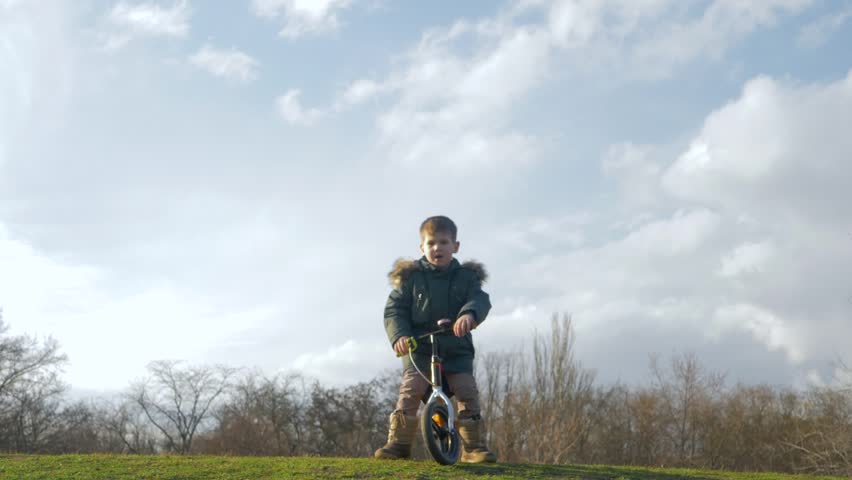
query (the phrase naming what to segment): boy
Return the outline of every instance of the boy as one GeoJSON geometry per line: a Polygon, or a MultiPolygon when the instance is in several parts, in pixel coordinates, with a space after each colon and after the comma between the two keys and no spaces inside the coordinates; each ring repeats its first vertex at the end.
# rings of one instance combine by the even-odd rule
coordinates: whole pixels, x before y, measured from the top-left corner
{"type": "MultiPolygon", "coordinates": [[[[403,356],[403,376],[395,411],[391,414],[388,442],[374,453],[377,458],[409,458],[418,423],[416,415],[421,402],[430,385],[414,368],[408,354],[407,339],[435,329],[439,319],[449,319],[453,321],[451,334],[442,334],[439,343],[439,355],[442,359],[447,384],[457,398],[459,409],[457,424],[463,447],[462,462],[496,462],[496,457],[485,445],[482,419],[480,415],[479,396],[473,373],[474,346],[470,332],[484,321],[491,307],[488,294],[480,288],[487,275],[482,265],[472,261],[461,264],[452,256],[459,251],[460,243],[456,240],[457,228],[452,220],[444,216],[435,216],[425,219],[420,228],[422,258],[418,260],[397,260],[389,276],[394,288],[390,294],[384,310],[384,321],[388,337],[395,353],[403,356]]],[[[431,349],[426,341],[412,355],[419,369],[428,375],[431,349]]]]}

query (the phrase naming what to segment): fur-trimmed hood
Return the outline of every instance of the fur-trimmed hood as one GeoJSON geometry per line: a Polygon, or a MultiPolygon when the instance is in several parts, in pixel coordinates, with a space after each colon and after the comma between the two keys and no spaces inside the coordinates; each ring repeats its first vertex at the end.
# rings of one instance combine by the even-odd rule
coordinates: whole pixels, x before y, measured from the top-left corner
{"type": "MultiPolygon", "coordinates": [[[[403,282],[409,278],[414,271],[420,269],[420,260],[416,259],[411,259],[399,258],[394,263],[391,270],[388,274],[388,278],[391,285],[395,288],[400,288],[403,282]]],[[[485,283],[488,277],[487,272],[483,264],[474,260],[469,260],[460,264],[457,268],[464,268],[470,270],[475,273],[481,283],[485,283]]]]}

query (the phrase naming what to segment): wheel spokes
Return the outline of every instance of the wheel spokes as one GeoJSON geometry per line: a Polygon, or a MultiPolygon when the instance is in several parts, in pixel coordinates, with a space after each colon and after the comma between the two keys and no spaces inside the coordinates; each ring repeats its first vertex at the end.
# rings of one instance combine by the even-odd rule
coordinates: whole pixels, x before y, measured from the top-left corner
{"type": "Polygon", "coordinates": [[[450,448],[450,442],[451,438],[449,430],[446,426],[446,418],[441,415],[441,422],[432,421],[432,431],[441,446],[442,450],[445,452],[449,452],[450,448]]]}

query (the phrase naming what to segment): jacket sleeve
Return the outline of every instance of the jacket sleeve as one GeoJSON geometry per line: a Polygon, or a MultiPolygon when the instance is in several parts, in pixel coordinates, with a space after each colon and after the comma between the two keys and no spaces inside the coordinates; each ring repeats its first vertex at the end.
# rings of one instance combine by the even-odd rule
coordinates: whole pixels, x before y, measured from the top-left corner
{"type": "Polygon", "coordinates": [[[481,287],[482,283],[476,276],[472,276],[469,286],[467,296],[467,301],[462,307],[459,312],[459,317],[467,313],[472,313],[478,325],[484,321],[488,314],[491,308],[490,297],[481,287]]]}
{"type": "Polygon", "coordinates": [[[389,342],[393,345],[400,337],[413,335],[411,316],[412,295],[409,281],[405,281],[399,288],[394,288],[389,295],[384,311],[384,323],[389,342]]]}

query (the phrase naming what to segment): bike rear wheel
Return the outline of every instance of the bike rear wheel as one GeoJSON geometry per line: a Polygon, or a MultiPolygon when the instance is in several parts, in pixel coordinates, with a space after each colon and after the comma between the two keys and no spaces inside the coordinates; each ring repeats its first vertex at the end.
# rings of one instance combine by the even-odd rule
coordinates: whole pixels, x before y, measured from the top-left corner
{"type": "Polygon", "coordinates": [[[427,404],[426,408],[421,418],[421,430],[424,441],[431,456],[440,464],[449,465],[456,463],[460,455],[460,438],[456,429],[450,430],[448,423],[448,411],[445,404],[434,401],[427,404]]]}

